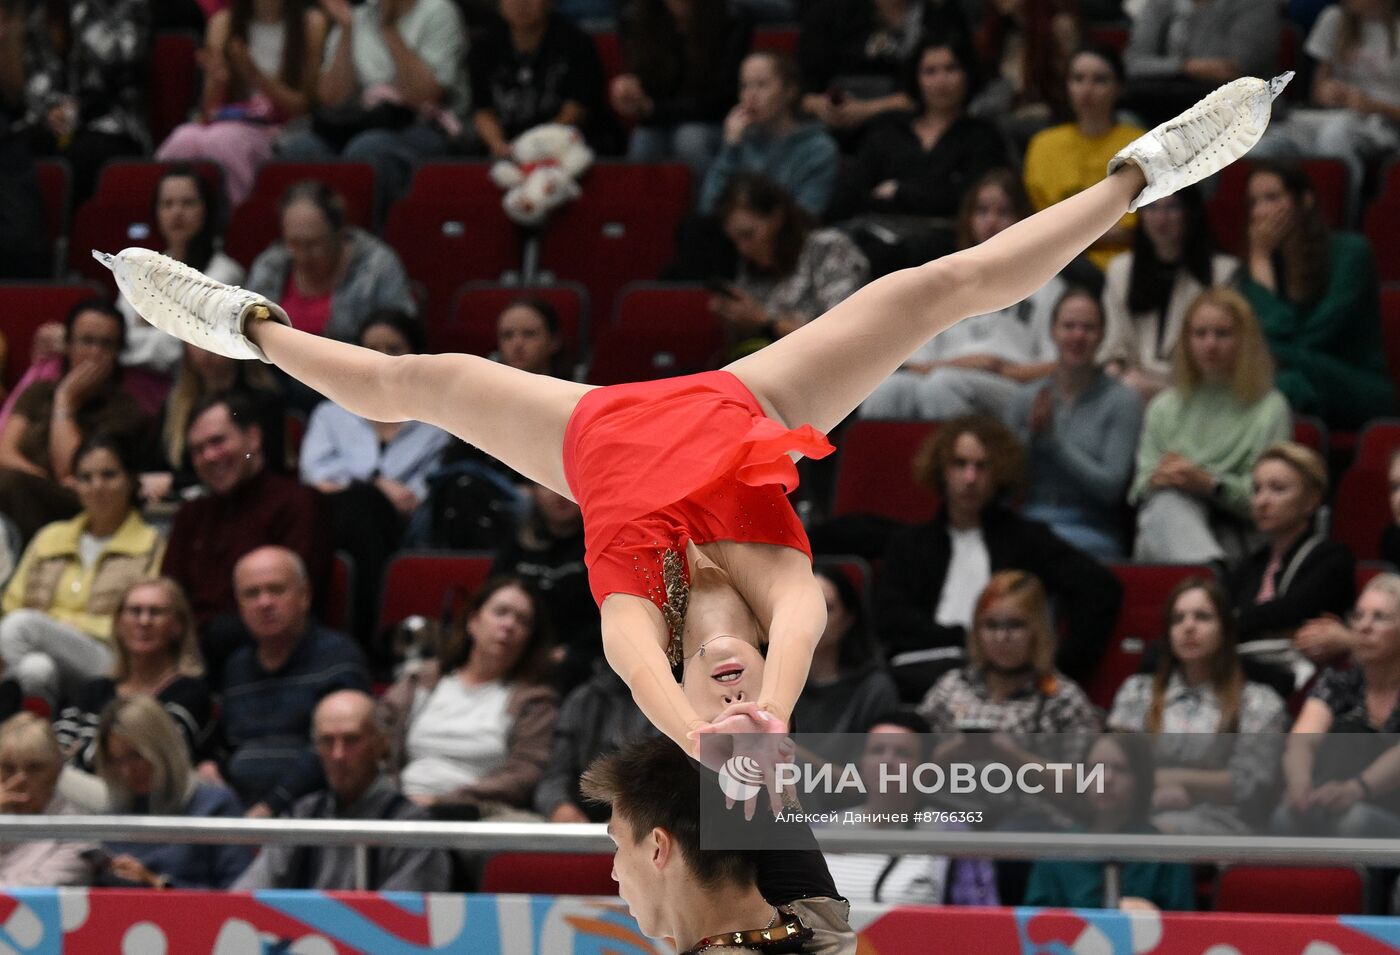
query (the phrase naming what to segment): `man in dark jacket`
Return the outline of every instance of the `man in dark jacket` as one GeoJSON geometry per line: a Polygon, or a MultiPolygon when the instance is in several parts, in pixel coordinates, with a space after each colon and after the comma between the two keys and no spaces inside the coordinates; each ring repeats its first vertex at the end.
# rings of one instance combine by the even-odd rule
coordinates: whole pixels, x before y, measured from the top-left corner
{"type": "Polygon", "coordinates": [[[580,775],[595,759],[616,750],[627,743],[655,736],[657,732],[635,703],[626,683],[600,658],[594,661],[591,679],[573,689],[564,700],[555,723],[552,751],[548,767],[535,792],[535,810],[553,822],[604,822],[611,811],[607,805],[585,800],[580,791],[580,775]]]}
{"type": "MultiPolygon", "coordinates": [[[[297,800],[290,813],[293,819],[427,820],[428,812],[403,796],[381,768],[389,746],[385,725],[378,716],[374,699],[361,690],[341,690],[325,696],[315,709],[311,735],[326,777],[327,787],[297,800]]],[[[356,890],[354,847],[267,845],[233,887],[239,890],[280,889],[356,890]]],[[[441,850],[391,847],[371,849],[367,874],[369,891],[431,892],[448,890],[450,865],[447,853],[441,850]]]]}
{"type": "Polygon", "coordinates": [[[670,938],[684,955],[720,948],[729,951],[855,955],[858,940],[849,925],[849,903],[838,895],[825,860],[805,822],[792,826],[776,821],[772,812],[759,811],[753,820],[743,823],[740,809],[723,824],[744,827],[717,837],[717,815],[727,812],[717,777],[698,766],[670,740],[660,738],[634,743],[591,764],[581,786],[586,797],[610,806],[609,835],[616,844],[613,873],[621,895],[642,932],[652,938],[670,938]],[[737,832],[752,849],[729,848],[737,832]]]}
{"type": "Polygon", "coordinates": [[[993,573],[1014,568],[1037,575],[1054,601],[1062,635],[1056,664],[1069,678],[1082,682],[1092,675],[1112,634],[1122,597],[1121,584],[1104,566],[1055,535],[1045,524],[1025,519],[998,501],[1018,482],[1023,454],[1013,435],[994,419],[974,415],[945,423],[918,458],[919,478],[938,492],[945,503],[933,521],[900,531],[891,541],[885,557],[877,604],[877,625],[903,695],[911,702],[918,700],[942,671],[961,662],[975,603],[993,573]]]}

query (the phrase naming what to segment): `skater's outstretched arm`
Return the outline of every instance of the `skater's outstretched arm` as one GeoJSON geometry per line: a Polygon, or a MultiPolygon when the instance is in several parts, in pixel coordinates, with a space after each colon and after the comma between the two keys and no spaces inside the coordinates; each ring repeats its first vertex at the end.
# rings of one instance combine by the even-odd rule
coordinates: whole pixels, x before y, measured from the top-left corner
{"type": "Polygon", "coordinates": [[[690,755],[698,759],[698,741],[687,739],[687,733],[706,725],[706,721],[699,717],[674,678],[662,646],[665,628],[658,611],[639,599],[629,599],[624,596],[605,599],[600,612],[604,654],[609,665],[628,686],[637,705],[650,722],[690,755]]]}

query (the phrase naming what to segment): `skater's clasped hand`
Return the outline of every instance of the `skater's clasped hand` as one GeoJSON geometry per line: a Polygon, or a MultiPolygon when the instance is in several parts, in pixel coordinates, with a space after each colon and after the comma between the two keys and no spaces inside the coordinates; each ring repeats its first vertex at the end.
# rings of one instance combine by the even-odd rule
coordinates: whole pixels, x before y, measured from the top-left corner
{"type": "MultiPolygon", "coordinates": [[[[699,760],[706,766],[717,771],[732,757],[747,757],[753,759],[761,771],[769,797],[770,808],[776,813],[782,808],[782,790],[778,783],[776,769],[778,763],[792,761],[796,749],[785,722],[768,711],[759,709],[755,702],[732,703],[709,723],[690,732],[688,736],[699,743],[699,760]]],[[[760,797],[756,795],[745,801],[744,812],[746,819],[752,819],[760,797]]],[[[726,808],[732,808],[735,800],[726,794],[726,808]]]]}

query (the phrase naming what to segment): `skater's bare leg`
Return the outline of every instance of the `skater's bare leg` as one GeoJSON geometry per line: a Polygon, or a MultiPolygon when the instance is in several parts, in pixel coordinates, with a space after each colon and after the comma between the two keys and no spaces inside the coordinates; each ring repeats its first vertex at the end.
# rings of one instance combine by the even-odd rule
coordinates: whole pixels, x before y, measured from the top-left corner
{"type": "Polygon", "coordinates": [[[475,356],[456,354],[389,357],[364,348],[302,332],[274,322],[249,322],[245,332],[279,368],[353,413],[374,421],[421,420],[447,430],[536,482],[572,499],[564,474],[562,455],[565,428],[576,403],[592,387],[529,373],[475,356]]]}
{"type": "Polygon", "coordinates": [[[867,285],[829,312],[778,341],[727,366],[758,398],[767,412],[790,426],[808,424],[829,432],[928,339],[963,318],[1009,307],[1036,291],[1117,223],[1147,181],[1137,166],[1128,165],[1092,187],[1014,225],[977,246],[917,267],[893,273],[867,285]]]}

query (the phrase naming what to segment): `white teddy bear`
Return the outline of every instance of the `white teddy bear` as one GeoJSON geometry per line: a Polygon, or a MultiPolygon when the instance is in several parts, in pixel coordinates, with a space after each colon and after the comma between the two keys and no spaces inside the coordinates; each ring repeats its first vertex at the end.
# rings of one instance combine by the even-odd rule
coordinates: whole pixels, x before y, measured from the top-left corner
{"type": "Polygon", "coordinates": [[[507,191],[503,199],[503,209],[512,220],[524,226],[538,226],[558,206],[579,196],[581,192],[576,180],[593,163],[593,154],[576,128],[561,124],[545,124],[533,128],[520,135],[512,144],[511,159],[498,161],[491,169],[491,177],[496,184],[507,191]]]}

